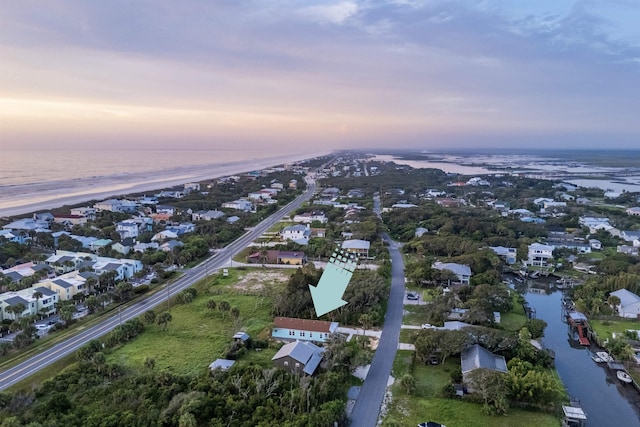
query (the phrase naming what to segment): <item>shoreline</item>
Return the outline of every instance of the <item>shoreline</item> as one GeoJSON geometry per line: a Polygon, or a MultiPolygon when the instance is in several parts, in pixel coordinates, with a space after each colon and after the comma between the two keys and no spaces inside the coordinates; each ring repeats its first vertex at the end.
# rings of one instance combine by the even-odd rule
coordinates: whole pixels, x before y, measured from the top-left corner
{"type": "Polygon", "coordinates": [[[97,177],[51,183],[29,184],[30,189],[27,193],[10,195],[0,200],[0,218],[18,216],[68,205],[74,205],[93,200],[103,200],[111,197],[120,196],[148,191],[157,191],[191,182],[196,182],[268,168],[290,162],[302,161],[329,154],[329,153],[302,156],[285,157],[280,159],[266,159],[248,160],[244,162],[235,162],[231,164],[213,164],[190,168],[190,172],[183,167],[177,167],[169,176],[164,176],[162,171],[157,171],[150,173],[138,173],[126,176],[97,177]]]}

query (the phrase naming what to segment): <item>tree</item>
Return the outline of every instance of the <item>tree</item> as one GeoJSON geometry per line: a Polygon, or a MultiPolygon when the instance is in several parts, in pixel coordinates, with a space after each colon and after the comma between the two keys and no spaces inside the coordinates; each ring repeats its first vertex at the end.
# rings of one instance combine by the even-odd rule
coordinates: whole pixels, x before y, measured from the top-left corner
{"type": "Polygon", "coordinates": [[[217,304],[215,300],[211,299],[210,298],[207,302],[207,308],[212,311],[216,309],[217,308],[217,304]]]}
{"type": "Polygon", "coordinates": [[[94,295],[90,295],[86,300],[85,303],[88,309],[90,314],[93,314],[101,305],[100,301],[98,297],[94,295]]]}
{"type": "Polygon", "coordinates": [[[76,312],[76,306],[69,301],[60,301],[57,305],[58,310],[60,314],[61,319],[65,322],[65,327],[68,327],[72,320],[73,320],[73,316],[76,312]]]}
{"type": "Polygon", "coordinates": [[[414,377],[410,374],[408,373],[403,375],[400,379],[400,385],[405,392],[409,395],[413,394],[415,390],[416,386],[416,382],[414,377]]]}
{"type": "Polygon", "coordinates": [[[5,311],[13,315],[13,316],[15,320],[19,319],[22,314],[26,309],[26,308],[25,304],[21,303],[17,303],[17,304],[11,306],[5,307],[5,311]]]}
{"type": "Polygon", "coordinates": [[[156,314],[154,310],[147,310],[143,315],[143,320],[149,324],[153,324],[156,320],[156,314]]]}
{"type": "Polygon", "coordinates": [[[230,314],[233,319],[236,320],[238,319],[240,315],[240,311],[239,308],[235,307],[234,307],[230,310],[230,314]]]}
{"type": "Polygon", "coordinates": [[[231,307],[228,301],[223,300],[218,304],[218,308],[223,314],[223,318],[226,317],[226,313],[230,311],[231,307]]]}
{"type": "Polygon", "coordinates": [[[153,370],[155,366],[155,359],[151,357],[147,356],[145,356],[143,360],[144,367],[149,370],[153,370]]]}
{"type": "Polygon", "coordinates": [[[364,334],[364,330],[365,330],[369,329],[372,325],[373,323],[373,319],[371,315],[367,313],[361,314],[358,320],[360,324],[363,328],[363,336],[364,334]]]}
{"type": "Polygon", "coordinates": [[[478,393],[484,402],[483,411],[490,415],[499,415],[506,414],[508,407],[507,394],[508,396],[507,377],[504,373],[483,368],[472,370],[469,375],[469,379],[473,386],[473,390],[478,393]]]}
{"type": "Polygon", "coordinates": [[[159,315],[156,319],[156,324],[161,325],[164,332],[166,330],[169,322],[172,321],[172,317],[170,313],[168,312],[163,312],[163,313],[159,315]]]}
{"type": "Polygon", "coordinates": [[[607,300],[608,304],[612,307],[612,310],[616,313],[618,312],[618,308],[620,304],[621,303],[620,298],[615,295],[610,295],[607,300]]]}
{"type": "Polygon", "coordinates": [[[39,306],[39,300],[44,297],[43,296],[42,292],[41,292],[37,290],[33,293],[32,297],[35,299],[36,299],[36,310],[38,313],[40,309],[39,306]]]}

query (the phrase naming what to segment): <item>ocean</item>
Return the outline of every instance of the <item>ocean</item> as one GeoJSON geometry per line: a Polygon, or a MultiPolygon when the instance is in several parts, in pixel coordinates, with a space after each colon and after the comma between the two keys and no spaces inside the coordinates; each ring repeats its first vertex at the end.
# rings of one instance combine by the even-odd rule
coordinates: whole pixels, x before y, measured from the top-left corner
{"type": "Polygon", "coordinates": [[[93,149],[68,151],[62,150],[11,150],[1,149],[0,154],[0,216],[13,216],[88,200],[109,197],[113,195],[152,190],[258,169],[317,156],[328,152],[316,153],[266,150],[262,151],[248,150],[108,150],[93,149]]]}

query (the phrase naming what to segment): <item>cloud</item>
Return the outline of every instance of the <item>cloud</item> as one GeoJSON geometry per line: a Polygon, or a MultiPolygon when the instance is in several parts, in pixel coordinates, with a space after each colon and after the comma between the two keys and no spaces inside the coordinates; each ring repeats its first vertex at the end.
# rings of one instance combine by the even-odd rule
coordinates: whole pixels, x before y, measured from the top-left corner
{"type": "Polygon", "coordinates": [[[391,138],[413,143],[439,136],[466,142],[473,136],[500,135],[512,137],[555,132],[564,139],[587,132],[620,137],[640,131],[635,114],[640,108],[638,30],[628,23],[640,17],[640,9],[634,2],[612,1],[604,9],[600,2],[578,1],[501,2],[437,1],[342,1],[309,3],[289,0],[228,2],[186,1],[87,2],[71,0],[57,5],[26,0],[6,3],[0,11],[0,81],[0,103],[0,120],[12,119],[12,136],[35,135],[26,128],[62,130],[53,122],[72,123],[74,114],[85,117],[84,137],[96,129],[117,128],[151,137],[160,128],[164,138],[183,132],[200,141],[209,136],[248,142],[261,135],[285,143],[316,142],[325,138],[338,146],[387,143],[391,138]],[[47,119],[34,117],[46,110],[47,119]]]}

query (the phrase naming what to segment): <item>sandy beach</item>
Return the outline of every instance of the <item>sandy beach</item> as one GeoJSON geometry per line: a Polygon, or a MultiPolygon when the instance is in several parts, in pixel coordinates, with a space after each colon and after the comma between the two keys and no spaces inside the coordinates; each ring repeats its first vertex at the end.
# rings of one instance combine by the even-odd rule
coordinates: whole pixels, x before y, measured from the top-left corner
{"type": "Polygon", "coordinates": [[[2,192],[0,200],[0,217],[6,217],[22,215],[67,205],[79,204],[85,201],[96,200],[101,200],[112,197],[148,191],[153,192],[190,182],[195,182],[262,169],[314,157],[312,155],[305,157],[298,156],[282,158],[277,161],[273,159],[264,159],[224,165],[209,165],[193,167],[178,167],[169,171],[159,171],[152,173],[122,174],[104,177],[93,177],[77,180],[58,181],[2,188],[2,192]]]}

